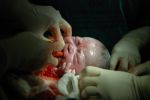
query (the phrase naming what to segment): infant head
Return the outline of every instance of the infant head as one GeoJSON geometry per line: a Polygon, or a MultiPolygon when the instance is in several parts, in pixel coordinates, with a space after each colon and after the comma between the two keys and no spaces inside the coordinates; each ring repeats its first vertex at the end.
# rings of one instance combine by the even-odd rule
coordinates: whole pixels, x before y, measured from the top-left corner
{"type": "Polygon", "coordinates": [[[63,40],[65,40],[65,46],[63,52],[64,50],[64,56],[62,60],[62,61],[65,65],[65,70],[75,70],[76,74],[78,74],[87,66],[95,66],[103,68],[108,68],[109,64],[109,61],[110,55],[108,51],[104,45],[99,41],[93,38],[87,37],[67,37],[63,40]]]}

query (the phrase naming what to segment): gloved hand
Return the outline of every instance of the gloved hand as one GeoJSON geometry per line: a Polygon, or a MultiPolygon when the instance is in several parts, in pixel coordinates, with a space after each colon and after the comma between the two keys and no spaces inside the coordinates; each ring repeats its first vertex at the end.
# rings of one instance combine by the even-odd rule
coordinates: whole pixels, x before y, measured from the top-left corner
{"type": "Polygon", "coordinates": [[[132,44],[132,42],[125,40],[127,39],[123,39],[119,41],[114,47],[112,51],[110,62],[110,69],[116,70],[120,70],[127,71],[131,68],[135,66],[141,62],[141,58],[138,47],[135,46],[137,45],[132,44]]]}
{"type": "Polygon", "coordinates": [[[0,40],[0,46],[3,52],[0,52],[6,55],[2,58],[4,61],[3,66],[2,64],[0,71],[1,71],[0,78],[3,72],[3,74],[9,69],[16,69],[20,70],[31,71],[40,68],[45,64],[49,63],[55,66],[56,65],[58,64],[58,59],[52,56],[52,52],[56,50],[57,51],[59,51],[63,49],[64,45],[64,41],[58,40],[60,41],[53,42],[46,40],[37,35],[32,33],[33,32],[22,32],[13,37],[6,39],[0,40]]]}
{"type": "Polygon", "coordinates": [[[149,84],[150,80],[150,75],[148,76],[146,76],[138,77],[132,74],[125,72],[108,70],[95,67],[91,66],[89,66],[80,74],[79,83],[80,88],[81,92],[81,96],[85,99],[86,98],[90,98],[90,96],[99,100],[134,100],[149,99],[145,96],[150,96],[147,94],[150,94],[150,88],[148,84],[149,84]]]}
{"type": "MultiPolygon", "coordinates": [[[[65,37],[66,36],[71,36],[72,34],[72,30],[70,24],[66,21],[62,17],[58,10],[57,10],[51,6],[43,6],[32,4],[27,0],[4,0],[6,1],[2,1],[3,6],[4,5],[3,9],[5,9],[5,13],[8,13],[6,16],[7,17],[10,17],[11,15],[12,20],[17,20],[19,24],[23,29],[23,30],[27,31],[31,31],[36,34],[41,34],[43,35],[46,31],[50,31],[53,36],[58,40],[58,39],[62,39],[61,30],[63,31],[65,37]]],[[[15,23],[14,24],[15,26],[15,23]]]]}
{"type": "Polygon", "coordinates": [[[136,75],[142,76],[140,75],[146,75],[150,74],[150,61],[148,61],[146,62],[141,64],[130,70],[128,71],[136,75]]]}
{"type": "Polygon", "coordinates": [[[147,27],[142,27],[131,31],[122,38],[114,47],[112,51],[112,53],[110,62],[110,66],[111,68],[109,69],[115,69],[127,71],[131,68],[137,65],[141,62],[141,59],[139,51],[143,46],[148,46],[150,42],[149,43],[150,37],[150,28],[149,26],[147,27]]]}

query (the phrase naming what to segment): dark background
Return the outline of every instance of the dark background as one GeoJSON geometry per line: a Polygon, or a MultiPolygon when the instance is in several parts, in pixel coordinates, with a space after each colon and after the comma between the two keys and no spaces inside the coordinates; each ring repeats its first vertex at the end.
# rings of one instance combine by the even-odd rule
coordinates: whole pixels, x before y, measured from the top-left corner
{"type": "Polygon", "coordinates": [[[44,5],[49,5],[53,6],[60,11],[61,15],[70,23],[73,29],[73,35],[86,36],[88,36],[96,38],[103,42],[110,51],[115,43],[125,34],[130,30],[133,29],[137,28],[141,26],[148,25],[150,24],[150,18],[149,9],[150,1],[148,0],[28,0],[31,2],[35,4],[44,5]]]}
{"type": "MultiPolygon", "coordinates": [[[[40,5],[46,5],[53,6],[60,11],[61,15],[71,24],[73,31],[73,35],[78,36],[86,36],[95,38],[101,41],[109,50],[111,52],[112,48],[115,44],[120,39],[129,31],[139,27],[145,26],[149,26],[150,24],[150,0],[28,0],[32,3],[40,5]]],[[[17,32],[22,31],[21,27],[17,26],[18,27],[12,25],[17,22],[17,21],[9,19],[5,19],[5,17],[4,16],[0,16],[0,38],[1,38],[14,35],[17,32]]],[[[144,48],[141,50],[142,58],[142,62],[150,59],[150,48],[149,44],[148,46],[144,48]]],[[[15,95],[16,96],[14,91],[8,91],[11,96],[9,97],[15,98],[15,95]]],[[[5,87],[7,88],[11,90],[10,87],[5,87]]],[[[20,97],[18,100],[22,100],[20,97]]]]}

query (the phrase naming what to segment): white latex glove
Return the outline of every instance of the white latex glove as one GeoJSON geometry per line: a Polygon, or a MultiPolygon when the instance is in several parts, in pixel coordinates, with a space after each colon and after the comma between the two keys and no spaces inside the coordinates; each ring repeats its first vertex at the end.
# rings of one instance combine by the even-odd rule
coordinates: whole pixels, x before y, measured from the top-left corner
{"type": "Polygon", "coordinates": [[[64,45],[64,41],[58,40],[60,41],[52,42],[47,40],[47,41],[42,39],[41,37],[31,33],[32,32],[22,32],[15,36],[7,39],[1,40],[0,41],[0,46],[2,50],[5,55],[4,57],[7,57],[4,59],[3,57],[4,62],[0,69],[0,77],[4,74],[5,74],[6,71],[10,69],[16,69],[30,71],[41,68],[44,65],[48,63],[50,63],[54,65],[57,65],[58,63],[58,59],[52,56],[52,52],[55,51],[59,51],[63,49],[64,45]]]}
{"type": "MultiPolygon", "coordinates": [[[[3,4],[2,6],[4,5],[3,9],[5,9],[6,17],[10,17],[11,15],[12,20],[17,20],[20,26],[26,31],[31,31],[36,34],[41,34],[43,35],[46,31],[50,31],[54,37],[58,40],[58,39],[62,39],[61,29],[64,33],[64,36],[71,36],[72,34],[72,30],[70,24],[62,18],[62,17],[58,10],[57,10],[51,6],[43,6],[32,4],[26,0],[5,0],[4,2],[3,0],[1,4],[3,4]]],[[[15,23],[14,24],[15,26],[15,23]]]]}
{"type": "Polygon", "coordinates": [[[132,74],[126,73],[128,72],[115,71],[103,69],[91,66],[88,66],[80,75],[80,79],[79,83],[81,91],[81,95],[84,99],[87,98],[94,96],[98,100],[139,100],[148,99],[148,97],[150,93],[150,88],[149,84],[150,80],[150,76],[146,76],[138,77],[132,74]]]}
{"type": "Polygon", "coordinates": [[[143,75],[147,75],[150,74],[150,61],[148,61],[146,62],[141,64],[137,66],[129,71],[130,72],[136,75],[141,75],[139,76],[143,75]]]}
{"type": "Polygon", "coordinates": [[[110,61],[110,69],[111,69],[115,70],[114,69],[127,71],[131,68],[136,66],[137,65],[141,62],[141,59],[139,51],[143,46],[149,46],[150,40],[149,42],[150,38],[150,27],[142,27],[131,31],[122,38],[114,47],[112,51],[112,53],[110,61]]]}
{"type": "Polygon", "coordinates": [[[64,99],[69,98],[74,98],[79,99],[79,94],[78,81],[77,76],[74,75],[76,74],[71,73],[68,73],[64,74],[62,78],[58,81],[58,86],[57,84],[58,88],[58,89],[60,92],[61,93],[65,96],[63,97],[59,96],[58,95],[57,99],[61,99],[62,100],[64,98],[64,99]]]}
{"type": "Polygon", "coordinates": [[[128,71],[128,70],[141,62],[141,58],[140,56],[139,49],[133,44],[128,41],[124,40],[122,40],[118,42],[114,47],[112,51],[112,53],[110,61],[110,69],[117,70],[119,70],[128,71]]]}

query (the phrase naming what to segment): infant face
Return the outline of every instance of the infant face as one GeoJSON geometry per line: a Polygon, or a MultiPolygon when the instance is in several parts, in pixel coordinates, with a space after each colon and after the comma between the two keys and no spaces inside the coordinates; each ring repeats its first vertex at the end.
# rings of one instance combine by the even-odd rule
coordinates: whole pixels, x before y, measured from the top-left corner
{"type": "Polygon", "coordinates": [[[66,71],[70,70],[74,70],[76,74],[78,74],[87,66],[95,66],[104,68],[108,67],[109,59],[110,56],[108,51],[103,44],[99,41],[93,38],[87,37],[67,37],[63,40],[65,41],[65,46],[63,50],[64,54],[64,56],[61,60],[61,63],[62,61],[64,66],[65,64],[65,69],[66,71]]]}

